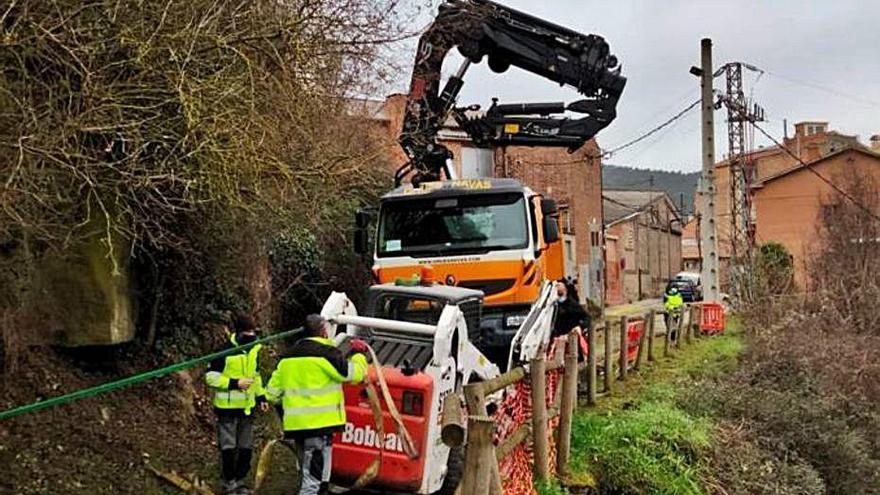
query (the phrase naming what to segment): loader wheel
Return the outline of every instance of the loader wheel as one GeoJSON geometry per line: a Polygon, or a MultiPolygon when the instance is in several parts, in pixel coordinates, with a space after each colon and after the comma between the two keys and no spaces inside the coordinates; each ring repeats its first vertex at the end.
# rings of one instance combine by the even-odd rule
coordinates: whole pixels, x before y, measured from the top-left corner
{"type": "Polygon", "coordinates": [[[463,451],[462,447],[454,447],[450,449],[447,465],[447,472],[440,489],[431,495],[453,495],[459,486],[463,477],[464,461],[463,451]]]}

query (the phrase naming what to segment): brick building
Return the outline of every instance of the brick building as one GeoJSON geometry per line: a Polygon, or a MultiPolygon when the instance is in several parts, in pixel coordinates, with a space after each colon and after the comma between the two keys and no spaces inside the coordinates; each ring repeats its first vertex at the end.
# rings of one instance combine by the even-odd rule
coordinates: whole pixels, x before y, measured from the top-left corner
{"type": "MultiPolygon", "coordinates": [[[[759,149],[746,155],[745,160],[751,162],[754,172],[752,183],[755,184],[797,166],[799,161],[790,155],[786,149],[808,163],[845,149],[863,148],[856,136],[845,135],[829,129],[829,122],[813,121],[795,123],[795,135],[783,139],[783,147],[775,146],[759,149]]],[[[731,240],[732,236],[730,190],[730,163],[728,159],[715,164],[715,177],[716,195],[715,200],[717,247],[719,258],[719,279],[722,290],[726,290],[731,257],[733,253],[731,240]]],[[[697,252],[698,234],[699,228],[698,219],[693,219],[694,225],[685,229],[682,238],[683,262],[690,266],[699,262],[697,252]]],[[[695,202],[699,212],[704,199],[702,195],[697,191],[695,202]]],[[[753,223],[758,223],[757,213],[753,202],[750,216],[753,223]]],[[[761,239],[756,237],[756,242],[761,243],[761,239]]],[[[880,137],[877,142],[880,147],[880,137]]]]}
{"type": "MultiPolygon", "coordinates": [[[[483,177],[516,178],[537,192],[556,200],[561,209],[562,229],[566,266],[571,267],[567,275],[579,280],[579,291],[582,298],[588,297],[595,302],[603,299],[603,281],[601,234],[602,203],[601,196],[601,163],[596,142],[592,140],[573,154],[562,148],[501,146],[490,149],[475,147],[464,132],[450,119],[438,135],[438,140],[452,151],[454,167],[458,176],[464,178],[483,177]]],[[[393,171],[407,161],[396,141],[402,124],[407,96],[398,94],[390,96],[385,101],[367,100],[351,100],[352,114],[364,117],[370,121],[377,138],[386,142],[393,171]]]]}
{"type": "Polygon", "coordinates": [[[606,190],[603,194],[606,249],[607,304],[620,304],[642,299],[661,296],[666,282],[682,269],[681,259],[682,243],[682,220],[673,202],[665,192],[630,190],[606,190]]]}
{"type": "Polygon", "coordinates": [[[692,215],[685,222],[682,232],[681,250],[682,262],[682,271],[700,272],[701,268],[701,255],[700,248],[697,241],[699,237],[699,233],[697,229],[697,217],[692,215]]]}
{"type": "Polygon", "coordinates": [[[875,188],[880,187],[880,153],[861,147],[854,147],[833,152],[807,162],[807,166],[799,164],[766,177],[754,185],[753,192],[756,223],[756,239],[759,244],[772,241],[782,243],[793,257],[795,285],[802,289],[808,289],[807,271],[812,252],[822,249],[817,240],[818,216],[822,204],[838,193],[817,175],[818,174],[843,188],[847,187],[847,177],[871,180],[875,188]]]}

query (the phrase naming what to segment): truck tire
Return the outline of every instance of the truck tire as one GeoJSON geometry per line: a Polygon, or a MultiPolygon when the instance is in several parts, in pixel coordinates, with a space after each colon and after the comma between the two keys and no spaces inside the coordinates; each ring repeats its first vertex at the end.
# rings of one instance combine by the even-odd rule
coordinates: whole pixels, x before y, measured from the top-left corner
{"type": "Polygon", "coordinates": [[[440,489],[431,495],[453,495],[461,482],[463,476],[464,462],[463,447],[454,447],[450,449],[447,465],[447,472],[440,489]]]}

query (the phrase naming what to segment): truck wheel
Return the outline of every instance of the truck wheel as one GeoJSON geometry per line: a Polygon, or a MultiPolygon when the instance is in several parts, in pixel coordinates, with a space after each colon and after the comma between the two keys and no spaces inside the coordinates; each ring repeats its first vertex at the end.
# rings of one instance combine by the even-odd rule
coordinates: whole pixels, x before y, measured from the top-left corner
{"type": "Polygon", "coordinates": [[[447,472],[440,489],[431,495],[453,495],[461,482],[463,474],[464,463],[464,459],[462,447],[454,447],[450,449],[447,465],[447,472]]]}

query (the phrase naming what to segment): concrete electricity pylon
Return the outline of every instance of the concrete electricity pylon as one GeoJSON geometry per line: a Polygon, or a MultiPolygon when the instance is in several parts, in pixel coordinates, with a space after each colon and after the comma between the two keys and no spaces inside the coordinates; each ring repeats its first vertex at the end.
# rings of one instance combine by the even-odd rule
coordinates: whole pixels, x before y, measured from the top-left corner
{"type": "Polygon", "coordinates": [[[702,172],[699,189],[702,200],[699,204],[700,231],[701,273],[704,301],[719,301],[719,265],[717,247],[715,200],[715,171],[714,112],[715,108],[713,88],[714,73],[712,63],[712,40],[704,37],[701,41],[701,67],[691,67],[691,73],[701,78],[701,116],[702,138],[702,172]]]}

